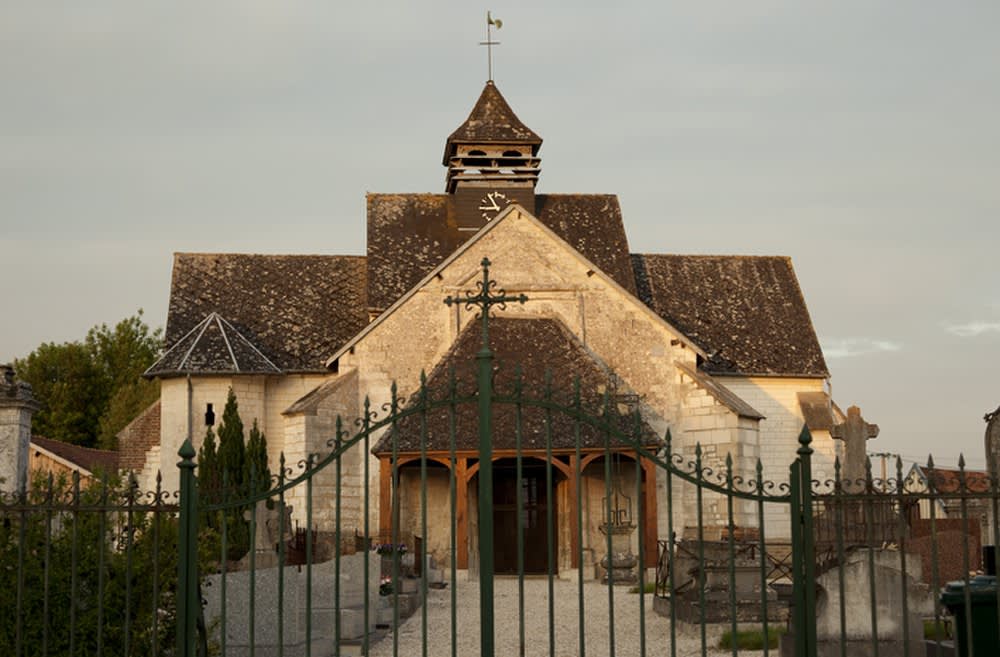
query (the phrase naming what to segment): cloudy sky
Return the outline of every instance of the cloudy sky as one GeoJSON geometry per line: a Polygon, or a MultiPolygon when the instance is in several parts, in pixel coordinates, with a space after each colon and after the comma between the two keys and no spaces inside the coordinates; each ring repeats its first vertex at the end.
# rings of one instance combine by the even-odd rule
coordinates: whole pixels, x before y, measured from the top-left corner
{"type": "MultiPolygon", "coordinates": [[[[953,462],[961,450],[973,466],[983,464],[983,414],[1000,405],[1000,4],[994,2],[786,2],[670,3],[625,0],[577,3],[495,2],[491,10],[504,21],[495,65],[496,82],[523,120],[544,138],[541,192],[617,192],[634,252],[788,255],[793,261],[832,372],[833,395],[842,407],[857,403],[882,432],[870,449],[953,462]]],[[[442,149],[445,138],[466,117],[486,78],[484,6],[464,1],[341,3],[260,1],[180,3],[90,2],[7,2],[0,10],[0,361],[25,355],[41,342],[80,339],[92,324],[117,321],[142,307],[152,325],[164,324],[173,251],[362,254],[365,191],[443,191],[442,149]]]]}

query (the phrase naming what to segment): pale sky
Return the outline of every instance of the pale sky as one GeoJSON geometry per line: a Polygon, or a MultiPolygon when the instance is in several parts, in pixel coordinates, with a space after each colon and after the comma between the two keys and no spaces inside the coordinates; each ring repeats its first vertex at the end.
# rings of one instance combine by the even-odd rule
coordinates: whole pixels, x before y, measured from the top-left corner
{"type": "Polygon", "coordinates": [[[39,342],[81,339],[95,323],[113,323],[142,308],[153,326],[164,325],[173,251],[364,254],[364,192],[444,191],[441,155],[446,136],[465,119],[486,80],[485,11],[504,20],[494,61],[497,84],[522,120],[544,138],[540,192],[617,192],[633,252],[790,255],[830,367],[835,400],[843,407],[856,403],[882,433],[868,448],[951,465],[963,450],[971,466],[983,467],[983,415],[1000,404],[1000,4],[996,2],[635,2],[497,2],[490,7],[464,1],[343,3],[249,1],[208,3],[4,2],[0,13],[0,362],[28,354],[39,342]]]}

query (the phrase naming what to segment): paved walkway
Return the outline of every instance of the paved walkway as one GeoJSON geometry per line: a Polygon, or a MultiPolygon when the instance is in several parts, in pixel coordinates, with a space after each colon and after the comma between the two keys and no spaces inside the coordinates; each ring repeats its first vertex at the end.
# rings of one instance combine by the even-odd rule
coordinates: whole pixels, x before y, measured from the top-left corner
{"type": "MultiPolygon", "coordinates": [[[[548,582],[543,579],[525,579],[525,657],[549,656],[548,582]]],[[[555,580],[554,584],[555,610],[554,622],[556,657],[579,657],[578,588],[577,582],[555,580]]],[[[496,610],[495,615],[496,657],[518,657],[520,644],[517,580],[503,578],[495,581],[496,610]]],[[[610,646],[608,588],[596,582],[587,582],[584,586],[586,656],[605,657],[612,654],[610,646]]],[[[639,612],[640,596],[629,592],[627,587],[614,587],[614,656],[619,657],[641,657],[639,612]]],[[[480,654],[478,582],[459,581],[457,592],[457,656],[470,657],[480,654]]],[[[427,657],[448,657],[452,656],[451,635],[451,592],[446,589],[428,591],[427,613],[427,657]]],[[[652,594],[645,597],[645,654],[649,656],[670,655],[669,620],[658,615],[652,609],[652,594]]],[[[419,610],[399,628],[398,656],[418,657],[423,654],[423,611],[419,610]]],[[[677,623],[678,657],[701,655],[700,630],[695,626],[677,623]]],[[[709,625],[706,629],[708,657],[719,657],[732,654],[715,649],[724,627],[709,625]]],[[[393,655],[394,636],[390,633],[371,648],[371,657],[389,657],[393,655]]]]}

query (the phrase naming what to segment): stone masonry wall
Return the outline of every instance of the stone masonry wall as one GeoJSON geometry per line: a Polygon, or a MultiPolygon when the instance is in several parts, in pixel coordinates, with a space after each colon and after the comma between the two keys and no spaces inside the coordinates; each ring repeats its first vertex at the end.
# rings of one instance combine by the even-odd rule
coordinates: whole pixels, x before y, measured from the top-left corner
{"type": "MultiPolygon", "coordinates": [[[[806,391],[824,391],[825,380],[816,378],[741,377],[717,377],[717,381],[746,401],[767,418],[760,421],[760,453],[765,481],[787,483],[789,476],[789,467],[796,458],[799,446],[798,439],[805,422],[796,393],[806,391]]],[[[827,430],[813,434],[813,480],[824,481],[833,477],[833,463],[838,447],[827,430]]],[[[790,530],[787,504],[766,504],[765,511],[768,538],[779,540],[788,538],[790,530]]]]}

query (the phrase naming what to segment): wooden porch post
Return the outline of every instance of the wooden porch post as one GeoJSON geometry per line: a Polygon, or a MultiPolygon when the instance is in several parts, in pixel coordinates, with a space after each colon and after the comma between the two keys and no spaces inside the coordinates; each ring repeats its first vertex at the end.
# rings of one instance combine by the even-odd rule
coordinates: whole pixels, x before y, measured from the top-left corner
{"type": "Polygon", "coordinates": [[[570,515],[570,532],[571,568],[579,568],[579,540],[578,509],[580,504],[579,493],[577,486],[577,470],[580,464],[574,453],[569,456],[569,468],[570,474],[568,481],[569,502],[567,511],[570,515]]]}
{"type": "Polygon", "coordinates": [[[380,540],[384,540],[391,533],[392,505],[391,483],[392,472],[391,459],[387,457],[381,457],[379,461],[380,467],[379,492],[379,526],[380,540]]]}
{"type": "Polygon", "coordinates": [[[655,463],[647,459],[642,459],[642,467],[645,477],[643,492],[644,492],[644,536],[645,542],[644,549],[647,567],[655,567],[657,563],[658,523],[656,484],[657,468],[655,463]]]}
{"type": "Polygon", "coordinates": [[[467,505],[468,498],[467,457],[457,457],[455,474],[456,482],[456,533],[457,569],[468,569],[469,534],[467,505]]]}

